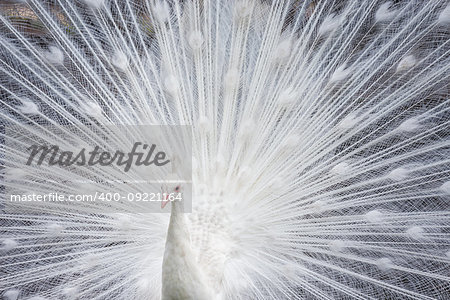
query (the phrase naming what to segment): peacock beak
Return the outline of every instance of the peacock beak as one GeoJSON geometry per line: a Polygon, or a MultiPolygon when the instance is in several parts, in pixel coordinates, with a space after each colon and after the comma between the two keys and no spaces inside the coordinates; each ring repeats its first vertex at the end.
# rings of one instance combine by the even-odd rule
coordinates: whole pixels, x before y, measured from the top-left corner
{"type": "Polygon", "coordinates": [[[167,200],[167,198],[161,202],[161,209],[165,209],[164,208],[167,204],[168,202],[169,204],[169,200],[167,200]]]}

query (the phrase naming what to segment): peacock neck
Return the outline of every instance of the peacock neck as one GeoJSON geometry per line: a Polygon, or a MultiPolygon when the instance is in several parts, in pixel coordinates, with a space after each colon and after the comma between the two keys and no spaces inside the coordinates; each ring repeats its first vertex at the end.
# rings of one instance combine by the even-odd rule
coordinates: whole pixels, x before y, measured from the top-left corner
{"type": "Polygon", "coordinates": [[[184,214],[182,210],[182,204],[178,201],[174,201],[172,202],[171,203],[171,213],[170,222],[173,223],[186,223],[184,214]]]}
{"type": "Polygon", "coordinates": [[[190,234],[189,235],[188,224],[185,214],[182,210],[182,203],[175,201],[171,203],[171,213],[164,254],[162,273],[162,300],[177,300],[181,299],[190,300],[208,300],[215,299],[211,291],[206,278],[199,266],[191,247],[190,234]]]}
{"type": "Polygon", "coordinates": [[[187,223],[185,217],[185,215],[182,210],[182,203],[178,201],[174,201],[170,203],[171,207],[171,213],[169,226],[167,236],[167,240],[169,241],[173,238],[185,240],[190,240],[189,232],[187,228],[187,223]]]}

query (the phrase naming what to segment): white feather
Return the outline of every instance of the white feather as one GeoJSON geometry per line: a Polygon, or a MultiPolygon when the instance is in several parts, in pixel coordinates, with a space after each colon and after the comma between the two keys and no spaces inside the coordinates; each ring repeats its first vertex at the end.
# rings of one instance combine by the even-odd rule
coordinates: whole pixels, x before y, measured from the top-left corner
{"type": "Polygon", "coordinates": [[[0,6],[0,150],[2,178],[0,197],[0,277],[2,296],[8,300],[25,299],[386,299],[447,299],[448,277],[450,168],[448,138],[450,103],[448,90],[450,46],[448,26],[448,1],[395,1],[361,0],[354,1],[178,0],[124,1],[102,0],[28,0],[26,4],[7,1],[0,6]],[[21,163],[27,156],[26,142],[54,144],[77,151],[96,145],[122,150],[128,142],[148,139],[152,130],[137,130],[147,124],[164,125],[188,125],[191,142],[156,134],[155,143],[174,152],[188,146],[193,152],[177,158],[193,164],[184,183],[177,182],[175,173],[166,178],[143,167],[138,171],[96,165],[85,167],[34,166],[21,163]],[[125,195],[176,189],[193,189],[187,199],[192,201],[192,213],[182,213],[156,205],[155,213],[146,213],[144,201],[75,202],[69,208],[57,203],[24,203],[20,211],[9,210],[12,191],[29,198],[43,193],[76,194],[115,192],[125,195]],[[126,126],[127,132],[111,134],[113,125],[126,126]],[[151,175],[157,178],[143,186],[136,184],[151,175]]]}
{"type": "Polygon", "coordinates": [[[382,22],[389,21],[399,14],[398,10],[390,10],[389,8],[391,7],[392,3],[391,1],[384,3],[380,6],[375,15],[375,21],[378,22],[382,22]]]}
{"type": "Polygon", "coordinates": [[[343,64],[336,69],[330,79],[330,82],[338,82],[343,80],[347,78],[351,73],[352,69],[345,64],[343,64]]]}
{"type": "Polygon", "coordinates": [[[386,271],[392,268],[392,261],[388,258],[385,257],[378,259],[376,262],[377,267],[382,271],[386,271]]]}
{"type": "Polygon", "coordinates": [[[103,4],[104,6],[104,0],[83,0],[85,4],[86,4],[90,7],[94,9],[98,9],[102,7],[103,4]]]}
{"type": "Polygon", "coordinates": [[[439,15],[438,20],[438,22],[445,25],[446,24],[450,23],[450,4],[448,4],[442,11],[439,15]]]}
{"type": "Polygon", "coordinates": [[[324,18],[318,30],[318,35],[323,35],[335,30],[340,26],[343,20],[343,16],[333,13],[324,18]]]}
{"type": "Polygon", "coordinates": [[[128,59],[125,53],[119,50],[116,50],[113,55],[112,58],[112,64],[116,67],[122,71],[125,71],[129,64],[128,59]]]}
{"type": "Polygon", "coordinates": [[[10,289],[12,290],[8,290],[3,293],[3,298],[4,296],[5,300],[14,300],[18,299],[18,297],[20,293],[20,291],[16,289],[10,289]]]}
{"type": "Polygon", "coordinates": [[[6,252],[11,250],[17,247],[18,246],[18,242],[12,239],[7,238],[2,241],[3,247],[1,249],[6,252]]]}
{"type": "Polygon", "coordinates": [[[55,46],[49,46],[48,51],[45,51],[44,54],[45,57],[48,62],[55,65],[62,65],[64,62],[64,56],[63,51],[59,48],[55,46]]]}
{"type": "Polygon", "coordinates": [[[21,99],[22,104],[23,105],[19,108],[22,113],[27,114],[40,114],[38,106],[30,100],[28,99],[21,99]]]}
{"type": "Polygon", "coordinates": [[[397,67],[396,71],[399,72],[405,71],[409,69],[410,69],[416,65],[417,61],[414,55],[410,55],[403,57],[398,64],[397,67]]]}

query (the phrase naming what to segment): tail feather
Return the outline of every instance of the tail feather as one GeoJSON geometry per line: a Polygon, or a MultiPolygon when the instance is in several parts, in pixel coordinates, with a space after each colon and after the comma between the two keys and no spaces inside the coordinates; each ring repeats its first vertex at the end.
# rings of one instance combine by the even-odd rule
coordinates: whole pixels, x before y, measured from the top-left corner
{"type": "MultiPolygon", "coordinates": [[[[25,194],[55,192],[66,193],[111,188],[94,179],[122,180],[123,173],[96,166],[88,170],[22,166],[28,139],[79,149],[86,144],[101,144],[111,125],[192,125],[192,212],[187,219],[195,261],[208,277],[211,287],[224,299],[394,299],[443,299],[449,292],[449,193],[450,171],[449,147],[450,103],[448,90],[450,57],[449,6],[446,1],[265,1],[261,0],[205,1],[30,0],[24,3],[10,1],[0,4],[0,91],[2,186],[0,209],[9,201],[7,190],[25,194]],[[11,133],[24,134],[26,140],[15,138],[11,133]]],[[[91,213],[97,204],[88,204],[56,211],[45,205],[20,213],[0,212],[1,289],[7,299],[35,297],[82,299],[159,299],[161,287],[161,269],[168,215],[137,213],[141,204],[110,203],[101,212],[91,213]]],[[[112,149],[130,136],[118,134],[110,139],[112,149]]],[[[140,192],[135,185],[121,185],[121,193],[140,192]]],[[[145,134],[131,131],[134,140],[145,134]]],[[[144,175],[131,172],[129,178],[140,178],[144,175]]],[[[150,186],[159,191],[158,182],[150,186]]]]}

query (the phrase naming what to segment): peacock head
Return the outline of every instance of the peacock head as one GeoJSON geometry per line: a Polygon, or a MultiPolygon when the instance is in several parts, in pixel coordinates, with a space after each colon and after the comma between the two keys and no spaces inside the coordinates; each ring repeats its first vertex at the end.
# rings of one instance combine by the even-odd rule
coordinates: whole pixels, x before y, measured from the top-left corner
{"type": "Polygon", "coordinates": [[[161,209],[165,208],[169,202],[172,202],[172,212],[174,208],[178,208],[177,211],[184,211],[185,202],[190,199],[189,195],[191,190],[189,185],[185,179],[185,178],[189,178],[188,173],[183,165],[182,165],[180,157],[177,155],[171,155],[171,171],[165,177],[164,182],[161,187],[161,209]]]}
{"type": "MultiPolygon", "coordinates": [[[[162,194],[163,196],[163,200],[161,203],[161,208],[164,209],[166,205],[170,202],[174,202],[179,194],[181,194],[181,185],[176,185],[174,189],[170,192],[164,192],[164,190],[162,194]]],[[[165,191],[169,191],[169,189],[164,189],[165,191]]]]}

